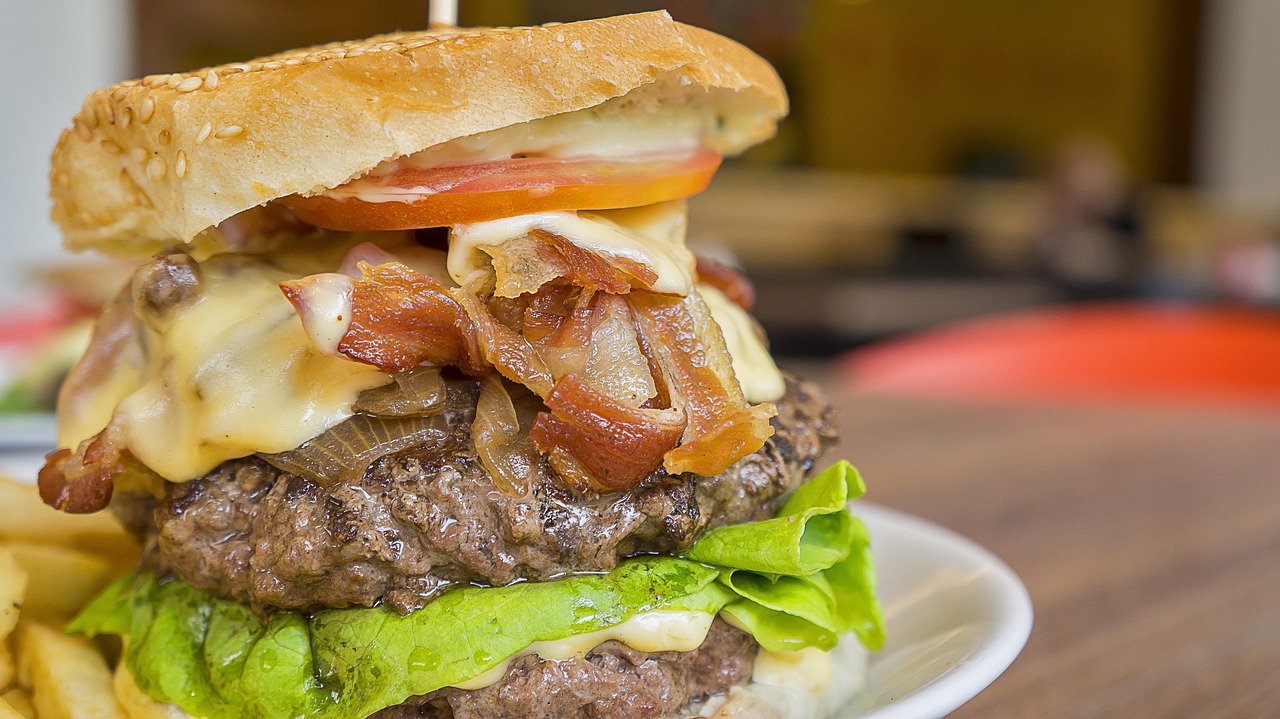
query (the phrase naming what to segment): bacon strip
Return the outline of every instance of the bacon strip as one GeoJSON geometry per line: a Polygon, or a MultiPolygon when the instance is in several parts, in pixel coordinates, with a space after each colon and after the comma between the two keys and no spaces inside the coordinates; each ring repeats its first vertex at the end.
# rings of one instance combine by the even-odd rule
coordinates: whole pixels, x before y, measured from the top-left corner
{"type": "MultiPolygon", "coordinates": [[[[532,426],[530,436],[538,450],[549,455],[554,464],[569,458],[582,470],[591,486],[577,486],[579,490],[619,491],[634,487],[663,465],[663,456],[677,446],[685,429],[685,420],[679,411],[633,408],[593,388],[575,374],[560,378],[544,401],[551,413],[540,413],[532,426]]],[[[574,478],[578,472],[562,472],[562,476],[574,478]]]]}
{"type": "Polygon", "coordinates": [[[74,452],[68,449],[60,449],[48,455],[45,464],[38,473],[38,488],[42,500],[51,507],[72,514],[82,514],[100,511],[108,506],[116,484],[124,481],[143,487],[160,482],[160,478],[136,460],[126,451],[121,451],[121,444],[111,426],[81,443],[74,452]]]}
{"type": "MultiPolygon", "coordinates": [[[[360,277],[354,280],[351,287],[352,322],[338,345],[337,352],[349,359],[376,367],[390,373],[406,372],[422,364],[456,366],[468,375],[481,376],[489,371],[481,361],[475,330],[468,316],[443,285],[428,275],[417,272],[399,262],[389,262],[375,266],[359,261],[360,277]]],[[[323,276],[314,275],[281,283],[281,290],[300,313],[307,312],[308,289],[323,276]]]]}
{"type": "Polygon", "coordinates": [[[698,282],[709,284],[722,292],[732,301],[746,311],[750,312],[754,305],[756,298],[754,285],[739,271],[729,266],[702,256],[696,256],[696,274],[698,282]]]}
{"type": "Polygon", "coordinates": [[[564,236],[541,229],[533,229],[529,235],[544,242],[562,257],[568,268],[565,278],[572,284],[587,289],[604,291],[613,294],[624,294],[631,290],[634,284],[644,289],[650,289],[659,277],[652,269],[638,262],[616,255],[605,256],[579,246],[564,236]]]}
{"type": "Polygon", "coordinates": [[[673,298],[646,292],[634,292],[628,296],[640,334],[660,371],[672,406],[685,411],[689,423],[680,445],[666,454],[663,465],[672,474],[688,472],[708,476],[718,475],[743,456],[759,450],[774,431],[768,420],[777,412],[772,404],[748,405],[732,370],[731,362],[720,331],[701,297],[695,293],[683,298],[673,298]]]}
{"type": "Polygon", "coordinates": [[[544,399],[551,392],[554,381],[552,373],[526,338],[512,329],[497,321],[475,294],[465,288],[454,289],[452,295],[469,318],[469,326],[474,327],[474,337],[478,343],[479,355],[508,379],[523,385],[544,399]]]}
{"type": "Polygon", "coordinates": [[[536,227],[526,235],[495,246],[484,246],[483,250],[491,256],[496,282],[494,293],[498,296],[509,298],[537,292],[550,282],[558,280],[588,291],[601,291],[613,294],[625,294],[633,288],[650,289],[658,278],[656,272],[645,264],[624,256],[602,254],[582,247],[562,235],[536,227]]]}

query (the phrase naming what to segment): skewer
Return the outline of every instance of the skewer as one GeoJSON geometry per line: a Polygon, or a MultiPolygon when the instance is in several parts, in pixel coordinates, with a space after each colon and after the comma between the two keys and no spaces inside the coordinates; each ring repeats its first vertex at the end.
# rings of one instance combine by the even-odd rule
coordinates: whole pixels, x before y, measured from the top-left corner
{"type": "Polygon", "coordinates": [[[433,28],[437,27],[446,26],[452,27],[457,26],[457,0],[429,0],[428,14],[429,26],[433,28]]]}

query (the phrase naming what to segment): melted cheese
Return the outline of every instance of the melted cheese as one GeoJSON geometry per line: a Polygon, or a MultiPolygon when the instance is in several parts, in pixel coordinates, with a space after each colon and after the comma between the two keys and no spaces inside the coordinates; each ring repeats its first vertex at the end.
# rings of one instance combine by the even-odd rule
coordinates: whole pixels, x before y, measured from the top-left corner
{"type": "Polygon", "coordinates": [[[712,317],[721,328],[732,363],[732,367],[747,400],[753,403],[775,401],[781,398],[785,391],[785,381],[769,353],[755,322],[747,312],[716,288],[705,284],[698,284],[698,290],[711,312],[712,317]]]}
{"type": "Polygon", "coordinates": [[[685,652],[694,650],[704,642],[715,615],[700,612],[660,610],[638,614],[616,626],[559,640],[537,642],[474,678],[453,686],[466,690],[474,690],[493,685],[503,678],[510,663],[519,657],[534,654],[546,660],[561,660],[582,657],[606,641],[616,640],[636,650],[649,653],[668,651],[685,652]]]}
{"type": "Polygon", "coordinates": [[[350,416],[352,405],[360,391],[387,383],[388,376],[374,368],[324,354],[309,342],[295,311],[278,289],[278,282],[293,277],[259,259],[223,255],[201,264],[202,296],[187,307],[175,310],[160,329],[142,326],[143,366],[122,372],[94,391],[96,396],[78,403],[74,416],[63,415],[59,446],[73,447],[112,423],[117,426],[127,447],[142,462],[168,480],[179,482],[202,476],[224,461],[256,453],[290,450],[350,416]]]}
{"type": "Polygon", "coordinates": [[[685,245],[687,215],[684,201],[673,201],[639,208],[591,212],[551,212],[530,214],[479,223],[455,226],[451,233],[448,266],[449,274],[459,285],[467,286],[492,276],[493,270],[489,251],[505,242],[524,236],[536,228],[563,236],[578,246],[607,257],[622,257],[648,267],[658,276],[652,290],[659,293],[685,296],[693,289],[695,259],[685,245]]]}
{"type": "Polygon", "coordinates": [[[754,666],[752,680],[757,683],[783,687],[795,687],[803,690],[808,694],[816,696],[824,694],[830,685],[833,673],[832,658],[830,653],[816,647],[810,647],[795,651],[773,652],[762,649],[758,652],[754,666]]]}

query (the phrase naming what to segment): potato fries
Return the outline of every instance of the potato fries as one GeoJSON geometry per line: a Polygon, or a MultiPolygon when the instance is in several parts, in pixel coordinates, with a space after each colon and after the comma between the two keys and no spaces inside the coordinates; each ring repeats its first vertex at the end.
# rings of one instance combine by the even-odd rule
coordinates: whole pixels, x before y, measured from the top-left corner
{"type": "Polygon", "coordinates": [[[23,715],[2,698],[0,698],[0,719],[25,719],[23,715]]]}
{"type": "MultiPolygon", "coordinates": [[[[138,547],[109,514],[70,517],[43,505],[34,487],[0,478],[0,719],[178,719],[183,715],[174,707],[123,693],[132,705],[126,710],[116,698],[115,670],[94,642],[64,634],[61,627],[109,582],[138,563],[138,547]]],[[[133,693],[141,694],[131,680],[126,683],[133,693]]]]}
{"type": "Polygon", "coordinates": [[[125,715],[115,699],[112,684],[112,673],[96,646],[82,638],[69,636],[61,631],[37,622],[24,621],[19,630],[21,651],[30,668],[33,701],[39,719],[124,719],[125,715]]]}
{"type": "Polygon", "coordinates": [[[0,695],[0,701],[6,702],[11,709],[15,711],[25,719],[36,719],[34,707],[32,703],[29,695],[26,691],[19,688],[14,688],[0,695]]]}
{"type": "MultiPolygon", "coordinates": [[[[28,573],[19,564],[9,549],[0,546],[0,641],[6,639],[16,626],[28,586],[28,573]]],[[[8,683],[0,681],[0,689],[8,683]]]]}

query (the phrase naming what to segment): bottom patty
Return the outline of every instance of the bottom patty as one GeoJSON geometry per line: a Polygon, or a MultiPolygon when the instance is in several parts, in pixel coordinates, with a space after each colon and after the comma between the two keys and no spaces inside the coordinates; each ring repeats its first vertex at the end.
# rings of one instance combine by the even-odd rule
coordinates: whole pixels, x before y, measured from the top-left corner
{"type": "Polygon", "coordinates": [[[697,702],[749,681],[758,645],[749,635],[716,619],[701,647],[689,652],[642,653],[614,640],[602,644],[580,659],[548,661],[531,654],[513,661],[501,681],[478,690],[442,689],[377,712],[372,719],[658,719],[672,715],[692,702],[697,702]]]}
{"type": "Polygon", "coordinates": [[[632,491],[578,497],[546,466],[542,481],[525,496],[503,492],[478,461],[470,437],[471,409],[448,416],[449,430],[437,441],[377,460],[360,482],[324,486],[253,457],[230,461],[199,480],[166,486],[162,498],[119,492],[112,506],[123,520],[147,538],[146,565],[160,572],[168,572],[209,593],[259,607],[303,610],[389,603],[403,613],[419,609],[449,586],[460,583],[503,585],[522,580],[546,580],[569,573],[609,571],[624,557],[642,553],[669,553],[687,547],[709,528],[771,517],[782,497],[797,486],[835,434],[828,405],[813,385],[789,378],[767,445],[716,477],[668,476],[660,470],[632,491]]]}

